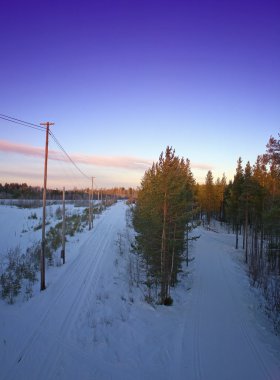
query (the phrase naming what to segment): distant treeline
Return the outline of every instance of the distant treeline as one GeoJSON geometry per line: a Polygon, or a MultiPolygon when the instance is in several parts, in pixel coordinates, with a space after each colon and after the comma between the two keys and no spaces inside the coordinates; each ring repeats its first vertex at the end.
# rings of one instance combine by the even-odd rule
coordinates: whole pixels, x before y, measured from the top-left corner
{"type": "MultiPolygon", "coordinates": [[[[36,186],[30,186],[25,183],[5,183],[3,186],[0,182],[0,199],[42,199],[43,188],[36,186]]],[[[137,191],[131,187],[127,189],[123,187],[116,187],[114,188],[93,190],[93,199],[117,198],[118,199],[135,199],[137,195],[137,191]]],[[[88,194],[92,190],[88,188],[84,189],[78,189],[74,188],[73,190],[66,190],[65,193],[66,200],[81,200],[88,199],[88,194]]],[[[47,189],[47,199],[52,200],[57,200],[61,199],[62,195],[62,190],[56,189],[47,189]]]]}

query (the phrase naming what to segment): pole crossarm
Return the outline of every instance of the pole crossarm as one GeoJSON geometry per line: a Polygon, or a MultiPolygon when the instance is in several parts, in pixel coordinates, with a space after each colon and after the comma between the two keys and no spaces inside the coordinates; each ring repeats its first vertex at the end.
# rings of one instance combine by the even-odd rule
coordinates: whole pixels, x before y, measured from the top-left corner
{"type": "Polygon", "coordinates": [[[40,125],[48,127],[55,125],[55,123],[51,122],[43,122],[45,123],[40,123],[40,125]]]}

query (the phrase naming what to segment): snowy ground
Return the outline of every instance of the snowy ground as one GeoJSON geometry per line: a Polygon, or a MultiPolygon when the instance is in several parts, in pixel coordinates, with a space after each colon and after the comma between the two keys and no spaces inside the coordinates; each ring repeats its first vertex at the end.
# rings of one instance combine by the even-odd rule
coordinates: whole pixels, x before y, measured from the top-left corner
{"type": "MultiPolygon", "coordinates": [[[[0,256],[6,255],[9,249],[14,249],[19,246],[24,253],[26,249],[42,239],[42,230],[36,228],[42,224],[42,208],[20,208],[16,206],[0,205],[0,222],[1,228],[0,235],[1,239],[0,250],[0,256]]],[[[62,204],[54,204],[46,206],[46,233],[52,225],[53,226],[60,221],[56,216],[56,211],[59,207],[62,208],[62,204]]],[[[76,213],[81,213],[85,207],[76,207],[72,204],[66,204],[66,215],[70,216],[76,213]]]]}
{"type": "MultiPolygon", "coordinates": [[[[191,265],[192,275],[185,278],[173,295],[175,302],[172,307],[159,306],[155,308],[145,303],[140,288],[129,286],[127,271],[129,256],[125,253],[121,254],[117,241],[126,228],[125,215],[127,207],[123,202],[119,202],[102,214],[95,222],[93,230],[82,233],[67,246],[67,263],[62,267],[50,269],[47,273],[47,289],[43,292],[36,291],[31,300],[10,305],[0,300],[0,357],[1,379],[13,380],[34,379],[129,380],[169,379],[210,380],[280,380],[280,339],[274,335],[271,327],[258,307],[258,300],[250,289],[244,268],[239,261],[239,253],[233,249],[234,239],[232,235],[199,229],[200,238],[194,245],[192,253],[196,258],[191,265]]],[[[1,232],[1,244],[5,238],[1,232]]]]}

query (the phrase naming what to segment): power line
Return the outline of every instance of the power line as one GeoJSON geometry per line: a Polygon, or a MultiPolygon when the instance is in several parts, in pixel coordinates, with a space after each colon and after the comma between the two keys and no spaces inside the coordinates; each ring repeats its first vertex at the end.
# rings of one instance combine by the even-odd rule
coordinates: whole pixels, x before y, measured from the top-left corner
{"type": "Polygon", "coordinates": [[[45,127],[42,126],[37,124],[32,123],[19,119],[3,114],[0,114],[0,118],[4,120],[20,124],[21,125],[28,126],[26,127],[31,127],[45,131],[45,127]]]}
{"type": "Polygon", "coordinates": [[[83,176],[79,173],[74,165],[67,159],[64,160],[64,153],[58,149],[57,145],[54,141],[52,137],[49,142],[50,144],[51,149],[55,150],[60,153],[62,159],[58,159],[56,162],[57,167],[58,166],[56,170],[60,172],[66,176],[66,181],[74,187],[81,188],[79,189],[87,188],[89,187],[88,182],[89,180],[83,176]]]}
{"type": "Polygon", "coordinates": [[[11,122],[15,124],[21,125],[27,127],[38,130],[43,131],[45,131],[45,128],[38,125],[37,125],[30,123],[22,121],[18,119],[12,118],[8,116],[0,114],[0,119],[11,122]]]}
{"type": "Polygon", "coordinates": [[[57,139],[52,131],[49,132],[49,133],[51,137],[58,147],[66,156],[69,160],[80,173],[81,175],[90,180],[91,180],[91,177],[90,177],[83,172],[72,159],[69,155],[65,150],[57,139]]]}
{"type": "MultiPolygon", "coordinates": [[[[16,124],[35,129],[41,131],[46,131],[46,127],[32,123],[3,114],[0,114],[0,119],[11,122],[16,124]]],[[[49,134],[55,143],[58,147],[65,155],[68,159],[79,172],[82,176],[91,181],[91,177],[90,177],[83,172],[72,159],[69,155],[55,136],[52,131],[49,130],[49,134]]]]}
{"type": "Polygon", "coordinates": [[[15,118],[4,114],[0,114],[1,117],[9,118],[10,119],[23,123],[36,127],[46,130],[44,129],[46,128],[41,126],[41,125],[28,122],[24,121],[20,119],[15,118]]]}

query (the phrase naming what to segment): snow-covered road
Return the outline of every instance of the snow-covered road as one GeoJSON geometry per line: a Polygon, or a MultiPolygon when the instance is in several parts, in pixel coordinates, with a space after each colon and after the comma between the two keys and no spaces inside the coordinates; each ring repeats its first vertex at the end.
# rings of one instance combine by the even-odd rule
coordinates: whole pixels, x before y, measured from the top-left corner
{"type": "MultiPolygon", "coordinates": [[[[18,310],[18,315],[14,315],[14,333],[18,334],[19,340],[15,342],[14,347],[8,347],[9,338],[5,339],[4,350],[6,371],[1,371],[1,378],[6,379],[46,379],[67,378],[67,365],[71,368],[71,379],[95,378],[89,364],[84,367],[81,364],[83,360],[90,362],[90,358],[75,345],[76,334],[79,329],[77,325],[83,309],[90,299],[91,294],[95,289],[101,274],[106,270],[106,265],[111,265],[112,253],[115,249],[118,231],[122,230],[125,224],[125,209],[121,203],[114,208],[120,208],[122,212],[118,212],[113,208],[106,210],[104,214],[98,221],[93,231],[79,248],[79,253],[75,259],[61,275],[59,279],[40,294],[39,299],[32,299],[18,310]],[[85,374],[81,373],[82,368],[87,368],[85,374]],[[76,374],[72,372],[76,369],[76,374]]],[[[5,326],[5,319],[1,327],[5,326]]],[[[6,336],[2,331],[1,335],[6,336]]]]}
{"type": "Polygon", "coordinates": [[[243,268],[232,259],[237,254],[232,247],[233,243],[233,236],[209,231],[200,230],[201,237],[196,247],[196,262],[193,288],[191,294],[192,300],[189,305],[189,309],[186,314],[186,322],[183,341],[183,351],[186,356],[186,373],[190,374],[190,379],[223,380],[249,379],[260,380],[280,380],[280,368],[275,356],[280,357],[280,351],[274,351],[270,343],[271,338],[279,348],[279,344],[264,327],[259,325],[256,305],[248,289],[248,281],[244,274],[243,268]]]}
{"type": "Polygon", "coordinates": [[[193,245],[195,260],[191,268],[193,272],[190,291],[190,280],[187,276],[174,294],[175,304],[171,307],[158,306],[154,308],[142,301],[139,288],[128,290],[124,261],[126,255],[120,256],[116,242],[125,227],[125,214],[127,206],[121,201],[104,212],[93,228],[77,246],[79,252],[74,259],[59,269],[59,277],[49,283],[45,291],[36,295],[28,302],[12,305],[0,304],[0,378],[4,380],[46,380],[77,380],[153,380],[248,380],[280,380],[280,348],[279,339],[273,335],[257,307],[256,299],[250,291],[244,268],[234,258],[237,254],[232,247],[233,236],[199,229],[200,239],[193,245]]]}

